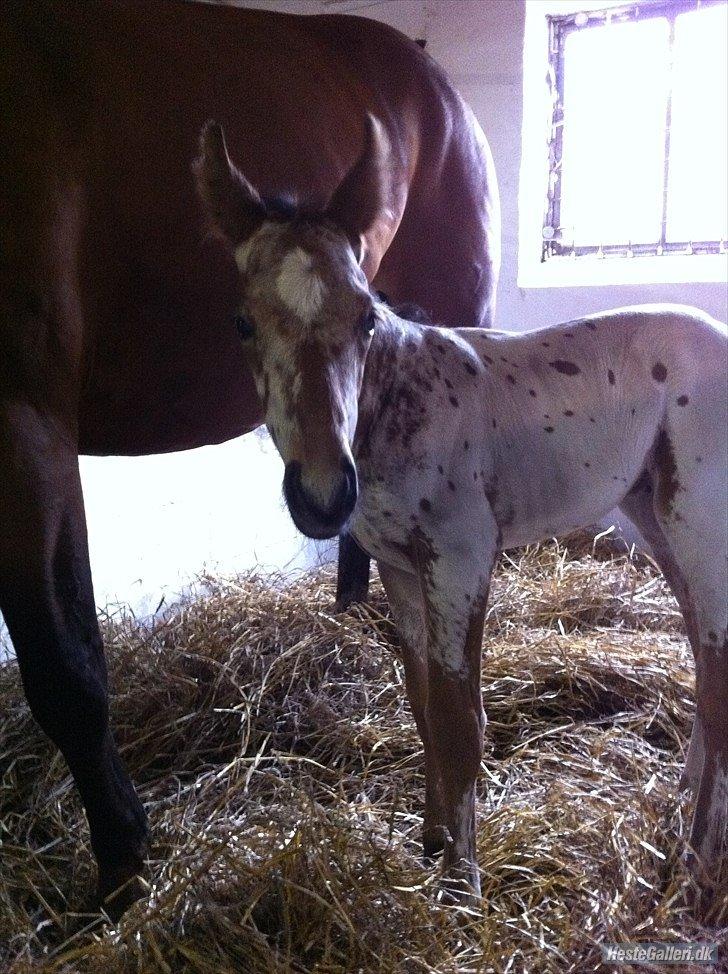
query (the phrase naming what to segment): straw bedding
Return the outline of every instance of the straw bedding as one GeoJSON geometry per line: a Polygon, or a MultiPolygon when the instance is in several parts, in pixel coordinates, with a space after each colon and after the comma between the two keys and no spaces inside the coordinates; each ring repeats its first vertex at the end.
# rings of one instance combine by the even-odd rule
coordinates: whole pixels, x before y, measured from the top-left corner
{"type": "Polygon", "coordinates": [[[402,666],[384,595],[375,579],[370,606],[332,615],[333,575],[324,571],[285,585],[248,575],[231,580],[203,579],[197,596],[150,630],[126,617],[105,620],[117,738],[149,814],[154,837],[148,899],[133,907],[118,927],[99,927],[84,909],[92,899],[94,872],[83,815],[64,765],[40,734],[25,705],[15,665],[0,666],[0,970],[10,972],[288,972],[583,972],[601,970],[601,941],[726,939],[725,911],[710,929],[697,925],[686,905],[687,881],[681,863],[687,820],[676,790],[693,713],[692,664],[676,605],[650,562],[591,555],[582,542],[532,548],[503,557],[494,583],[485,639],[483,689],[489,721],[479,791],[478,847],[484,894],[482,910],[467,912],[437,903],[437,870],[421,865],[422,752],[404,693],[402,666]]]}

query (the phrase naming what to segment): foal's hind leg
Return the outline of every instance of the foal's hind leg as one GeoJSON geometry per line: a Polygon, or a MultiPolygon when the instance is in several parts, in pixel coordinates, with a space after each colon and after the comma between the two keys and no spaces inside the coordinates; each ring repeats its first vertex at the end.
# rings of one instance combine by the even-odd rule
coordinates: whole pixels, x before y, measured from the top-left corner
{"type": "Polygon", "coordinates": [[[428,685],[427,647],[423,599],[417,577],[379,562],[378,566],[381,579],[386,591],[399,636],[402,649],[407,693],[419,734],[423,744],[425,767],[425,802],[423,832],[423,851],[425,858],[430,858],[442,851],[445,845],[444,822],[440,777],[434,757],[426,716],[428,685]]]}
{"type": "MultiPolygon", "coordinates": [[[[646,472],[621,504],[621,508],[639,529],[643,537],[651,547],[654,557],[662,571],[681,609],[689,641],[696,661],[700,652],[700,637],[697,622],[688,587],[675,560],[669,544],[655,514],[653,477],[646,472]]],[[[679,787],[697,789],[702,771],[704,752],[703,736],[700,717],[696,712],[685,765],[679,787]]]]}
{"type": "MultiPolygon", "coordinates": [[[[685,572],[692,601],[694,605],[700,642],[696,658],[696,685],[697,723],[694,729],[686,772],[697,780],[696,801],[690,840],[700,865],[703,878],[713,879],[727,866],[728,842],[728,649],[726,593],[728,589],[725,555],[708,551],[702,556],[700,547],[691,549],[686,547],[677,552],[678,561],[686,553],[685,572]]],[[[673,540],[677,544],[684,533],[682,528],[673,540]]]]}
{"type": "MultiPolygon", "coordinates": [[[[728,543],[726,468],[724,443],[698,445],[694,432],[678,429],[673,435],[670,447],[672,453],[667,474],[656,464],[654,510],[655,516],[687,593],[691,619],[688,625],[695,653],[696,679],[697,727],[689,760],[689,772],[697,777],[696,803],[690,841],[696,857],[696,870],[702,880],[713,880],[725,869],[728,840],[728,543]]],[[[720,438],[724,436],[726,426],[723,422],[720,438]]],[[[716,415],[715,422],[720,424],[720,416],[716,415]]]]}
{"type": "Polygon", "coordinates": [[[0,403],[0,605],[12,639],[30,707],[41,727],[62,751],[81,794],[89,822],[92,846],[99,864],[99,887],[102,898],[128,882],[126,889],[107,907],[117,914],[136,893],[133,877],[142,869],[147,835],[144,812],[121,762],[109,730],[106,669],[93,596],[77,457],[72,435],[64,430],[62,421],[39,411],[34,405],[17,401],[0,403]]]}

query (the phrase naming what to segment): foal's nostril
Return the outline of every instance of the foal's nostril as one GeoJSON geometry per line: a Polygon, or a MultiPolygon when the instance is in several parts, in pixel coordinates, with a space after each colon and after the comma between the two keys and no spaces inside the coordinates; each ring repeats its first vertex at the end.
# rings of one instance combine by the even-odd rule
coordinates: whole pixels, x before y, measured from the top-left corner
{"type": "Polygon", "coordinates": [[[353,511],[358,495],[357,473],[354,465],[347,457],[341,460],[341,474],[333,495],[328,502],[322,504],[309,494],[304,482],[302,467],[298,461],[291,461],[286,465],[283,484],[287,504],[297,526],[311,537],[332,537],[353,511]]]}

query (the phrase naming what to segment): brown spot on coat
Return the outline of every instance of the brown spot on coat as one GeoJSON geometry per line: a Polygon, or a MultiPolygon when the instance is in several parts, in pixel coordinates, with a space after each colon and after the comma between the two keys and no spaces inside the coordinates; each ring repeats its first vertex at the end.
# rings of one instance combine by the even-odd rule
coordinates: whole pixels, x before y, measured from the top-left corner
{"type": "Polygon", "coordinates": [[[684,394],[677,397],[677,404],[680,406],[686,406],[689,401],[689,397],[684,394]]]}
{"type": "Polygon", "coordinates": [[[574,416],[574,411],[572,410],[565,410],[563,413],[564,416],[570,417],[574,416]]]}
{"type": "Polygon", "coordinates": [[[473,376],[477,374],[477,370],[476,369],[471,363],[467,362],[466,362],[464,367],[469,374],[473,375],[473,376]]]}
{"type": "Polygon", "coordinates": [[[457,407],[459,406],[459,402],[457,398],[452,395],[448,398],[453,407],[457,407]]]}
{"type": "Polygon", "coordinates": [[[608,380],[610,385],[615,385],[615,376],[613,370],[609,369],[608,372],[608,380]]]}
{"type": "Polygon", "coordinates": [[[570,361],[557,359],[549,363],[551,367],[555,369],[558,372],[565,375],[574,376],[580,373],[581,369],[574,363],[570,361]]]}
{"type": "Polygon", "coordinates": [[[536,397],[537,394],[535,390],[533,389],[529,389],[529,395],[532,397],[536,397]]]}
{"type": "Polygon", "coordinates": [[[545,429],[544,430],[549,433],[554,431],[554,427],[552,426],[547,426],[543,428],[545,429]]]}
{"type": "Polygon", "coordinates": [[[512,374],[508,374],[506,377],[507,381],[512,385],[516,385],[516,380],[512,374]]]}
{"type": "Polygon", "coordinates": [[[428,513],[431,511],[431,504],[429,500],[425,498],[421,498],[419,502],[419,506],[422,511],[428,513]]]}
{"type": "Polygon", "coordinates": [[[658,361],[654,365],[652,369],[652,377],[658,382],[664,382],[667,376],[667,370],[663,363],[658,361]]]}

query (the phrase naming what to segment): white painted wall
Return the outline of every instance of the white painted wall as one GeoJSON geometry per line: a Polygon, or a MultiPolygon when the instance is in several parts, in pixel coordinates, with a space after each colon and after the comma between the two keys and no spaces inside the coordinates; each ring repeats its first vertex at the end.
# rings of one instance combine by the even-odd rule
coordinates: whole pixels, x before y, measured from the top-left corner
{"type": "MultiPolygon", "coordinates": [[[[317,561],[322,555],[295,532],[280,501],[281,464],[267,440],[252,435],[229,444],[172,456],[131,459],[82,459],[82,472],[88,513],[91,553],[98,604],[128,603],[141,615],[152,612],[163,598],[168,602],[201,570],[237,571],[256,565],[290,569],[317,561]]],[[[491,143],[499,179],[503,221],[503,267],[498,291],[498,327],[525,329],[618,305],[648,301],[676,301],[694,304],[725,320],[728,315],[728,289],[726,282],[525,289],[518,287],[519,181],[523,108],[523,47],[526,12],[525,0],[251,0],[243,5],[301,13],[356,13],[385,21],[414,37],[426,37],[428,51],[443,65],[476,114],[491,143]]],[[[532,0],[541,16],[552,0],[532,0]]]]}

